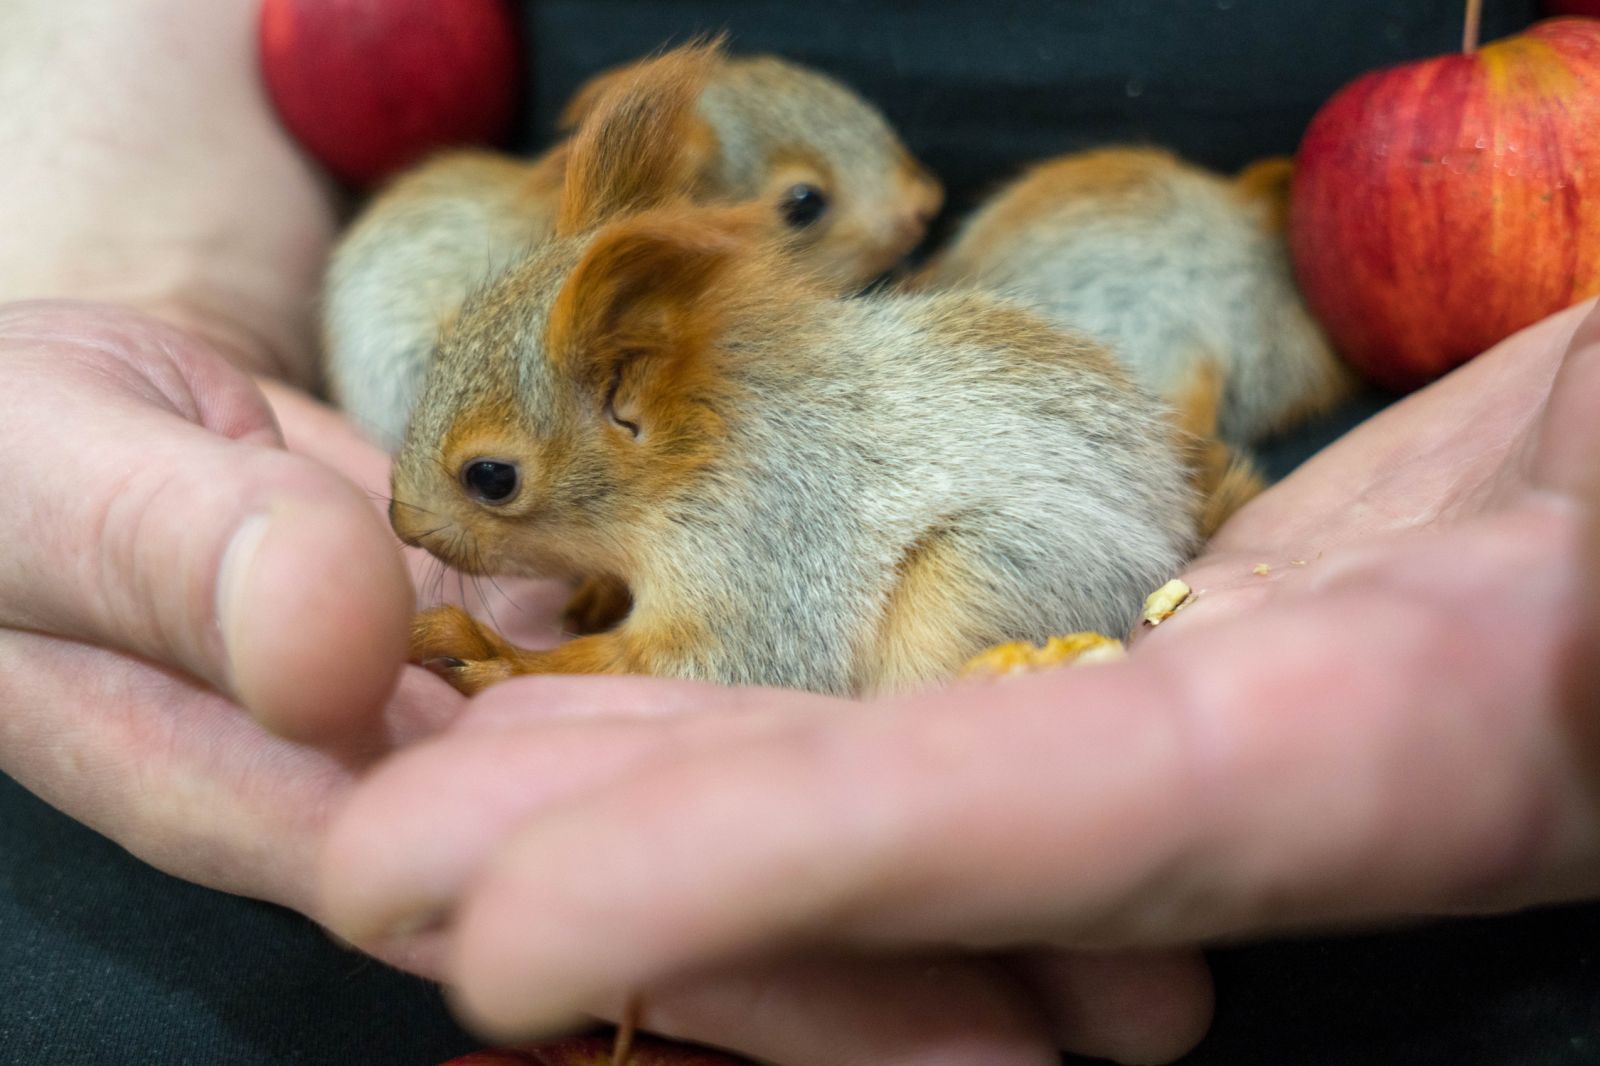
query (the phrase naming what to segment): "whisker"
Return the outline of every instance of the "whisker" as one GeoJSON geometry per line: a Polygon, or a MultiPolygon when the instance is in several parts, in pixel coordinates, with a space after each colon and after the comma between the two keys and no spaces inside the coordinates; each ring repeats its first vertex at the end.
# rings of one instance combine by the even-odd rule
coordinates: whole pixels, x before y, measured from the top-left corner
{"type": "Polygon", "coordinates": [[[434,602],[441,602],[443,598],[443,584],[445,569],[445,565],[442,559],[433,555],[427,583],[430,589],[430,599],[434,602]]]}
{"type": "Polygon", "coordinates": [[[497,630],[502,628],[494,612],[493,606],[483,590],[480,575],[484,569],[482,562],[482,556],[477,544],[474,540],[471,544],[473,559],[473,570],[472,583],[475,595],[497,630]]]}
{"type": "Polygon", "coordinates": [[[506,592],[497,582],[492,573],[484,572],[484,576],[488,581],[491,587],[516,611],[520,614],[527,615],[529,610],[506,592]]]}
{"type": "Polygon", "coordinates": [[[429,509],[413,503],[393,497],[385,496],[368,492],[376,499],[382,499],[430,516],[436,517],[440,517],[437,513],[429,509]]]}
{"type": "Polygon", "coordinates": [[[416,539],[421,540],[438,533],[450,527],[450,523],[447,522],[441,525],[417,535],[416,539]]]}

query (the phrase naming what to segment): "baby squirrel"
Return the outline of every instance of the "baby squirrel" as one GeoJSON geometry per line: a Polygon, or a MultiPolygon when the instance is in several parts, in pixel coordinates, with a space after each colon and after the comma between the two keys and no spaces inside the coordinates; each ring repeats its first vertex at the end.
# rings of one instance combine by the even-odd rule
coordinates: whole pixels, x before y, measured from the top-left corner
{"type": "MultiPolygon", "coordinates": [[[[660,80],[685,76],[684,56],[697,56],[694,77],[705,79],[693,118],[678,130],[684,139],[674,163],[691,167],[691,195],[706,202],[760,201],[800,262],[844,291],[857,289],[891,267],[917,244],[943,201],[941,185],[909,154],[878,110],[832,78],[774,57],[727,57],[717,43],[683,49],[601,74],[580,90],[564,112],[564,126],[576,125],[606,93],[631,85],[640,93],[658,91],[660,80]]],[[[482,151],[445,154],[400,177],[370,204],[334,253],[327,280],[324,323],[327,380],[337,402],[388,449],[398,446],[439,331],[456,315],[467,295],[554,231],[567,147],[559,145],[531,162],[482,151]]]]}
{"type": "Polygon", "coordinates": [[[554,237],[469,298],[441,340],[393,471],[392,523],[401,537],[469,573],[612,576],[633,590],[634,610],[614,629],[543,651],[522,651],[453,606],[424,612],[414,625],[412,653],[468,693],[517,673],[639,673],[860,695],[898,691],[950,678],[975,652],[1000,642],[1084,629],[1126,632],[1145,592],[1169,578],[1194,548],[1196,504],[1176,434],[1163,411],[1094,340],[1057,329],[1025,306],[984,292],[884,295],[845,300],[772,240],[768,204],[693,205],[693,180],[672,163],[696,121],[693,93],[609,94],[598,100],[571,140],[554,237]],[[629,111],[650,106],[648,124],[629,111]]]}
{"type": "Polygon", "coordinates": [[[1107,148],[1042,162],[983,206],[961,228],[951,245],[917,275],[911,286],[920,289],[980,288],[1020,298],[1043,311],[1053,321],[1083,330],[1108,344],[1140,383],[1181,410],[1197,433],[1206,437],[1209,416],[1223,442],[1245,445],[1330,407],[1345,395],[1353,381],[1308,311],[1293,279],[1284,233],[1291,162],[1263,160],[1230,181],[1154,148],[1107,148]]]}

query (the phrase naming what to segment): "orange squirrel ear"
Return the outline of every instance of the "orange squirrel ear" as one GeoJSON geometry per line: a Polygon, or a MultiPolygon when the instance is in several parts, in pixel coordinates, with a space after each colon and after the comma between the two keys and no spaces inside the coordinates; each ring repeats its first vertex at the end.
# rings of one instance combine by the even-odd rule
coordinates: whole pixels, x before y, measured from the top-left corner
{"type": "Polygon", "coordinates": [[[582,89],[564,114],[581,119],[568,145],[564,184],[555,227],[559,236],[585,231],[612,217],[661,205],[693,193],[716,150],[715,135],[696,110],[702,90],[723,54],[721,37],[708,43],[683,46],[659,57],[600,75],[582,89]]]}
{"type": "Polygon", "coordinates": [[[609,376],[618,363],[641,355],[666,354],[685,359],[706,347],[721,324],[723,303],[712,290],[746,247],[736,227],[719,226],[713,210],[637,216],[614,224],[599,234],[557,296],[549,320],[547,343],[551,360],[595,382],[609,376]]]}

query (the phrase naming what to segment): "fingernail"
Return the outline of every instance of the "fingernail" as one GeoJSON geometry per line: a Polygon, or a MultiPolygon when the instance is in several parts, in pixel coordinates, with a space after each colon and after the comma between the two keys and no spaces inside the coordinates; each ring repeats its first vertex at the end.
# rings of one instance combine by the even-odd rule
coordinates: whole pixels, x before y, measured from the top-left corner
{"type": "Polygon", "coordinates": [[[222,557],[217,585],[216,616],[220,630],[225,654],[228,686],[236,690],[242,638],[249,608],[247,600],[250,574],[269,523],[268,515],[263,513],[249,516],[236,529],[222,557]]]}

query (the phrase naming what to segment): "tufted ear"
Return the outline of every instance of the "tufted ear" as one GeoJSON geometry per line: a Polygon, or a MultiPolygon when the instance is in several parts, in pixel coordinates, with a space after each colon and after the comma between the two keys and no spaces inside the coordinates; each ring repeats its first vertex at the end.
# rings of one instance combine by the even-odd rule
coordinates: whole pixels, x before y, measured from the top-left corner
{"type": "Polygon", "coordinates": [[[555,230],[563,236],[581,232],[619,215],[648,209],[693,194],[716,152],[715,134],[696,111],[701,93],[715,66],[723,60],[721,38],[708,43],[681,47],[659,57],[602,74],[582,89],[564,114],[578,123],[566,151],[566,170],[555,230]]]}
{"type": "Polygon", "coordinates": [[[570,369],[578,378],[602,385],[620,365],[643,356],[667,356],[676,364],[692,358],[712,341],[722,323],[726,300],[715,290],[746,246],[737,229],[717,225],[717,211],[702,209],[640,215],[610,225],[597,236],[557,296],[549,321],[547,343],[552,362],[570,369]]]}

